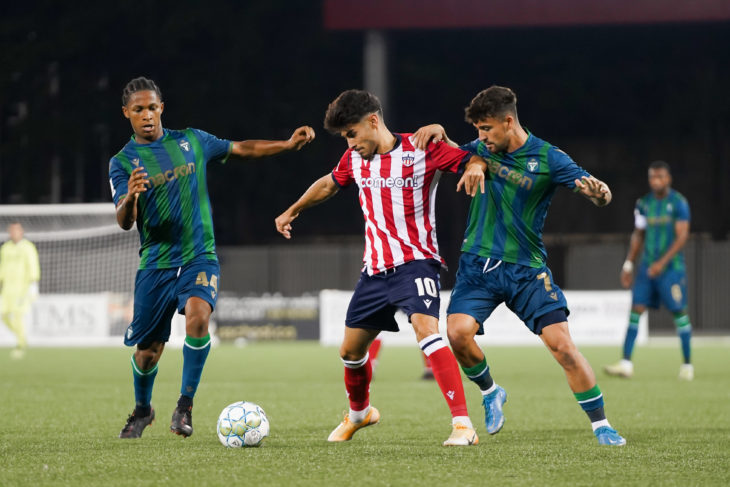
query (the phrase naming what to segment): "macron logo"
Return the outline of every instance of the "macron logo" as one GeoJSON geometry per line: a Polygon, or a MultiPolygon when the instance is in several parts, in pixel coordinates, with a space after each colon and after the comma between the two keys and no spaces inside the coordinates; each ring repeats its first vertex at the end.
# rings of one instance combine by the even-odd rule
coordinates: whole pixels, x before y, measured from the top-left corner
{"type": "Polygon", "coordinates": [[[432,300],[428,299],[424,299],[423,301],[427,308],[428,309],[430,309],[430,305],[432,304],[432,300]]]}
{"type": "Polygon", "coordinates": [[[449,390],[446,395],[448,396],[450,400],[453,400],[455,396],[455,392],[453,390],[449,390]]]}

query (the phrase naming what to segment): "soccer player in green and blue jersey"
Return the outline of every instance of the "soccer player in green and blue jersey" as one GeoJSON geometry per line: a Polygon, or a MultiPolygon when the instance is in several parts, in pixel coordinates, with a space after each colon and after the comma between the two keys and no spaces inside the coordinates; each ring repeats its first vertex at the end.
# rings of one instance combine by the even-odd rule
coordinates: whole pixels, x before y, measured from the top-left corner
{"type": "Polygon", "coordinates": [[[120,438],[138,438],[156,416],[150,402],[159,360],[170,335],[171,320],[176,310],[186,317],[186,337],[184,342],[181,394],[171,420],[171,431],[185,437],[192,435],[192,404],[210,347],[209,320],[218,296],[219,265],[216,254],[211,210],[206,181],[206,165],[210,162],[225,162],[229,157],[256,158],[299,149],[314,139],[314,131],[308,126],[298,127],[288,140],[274,141],[258,140],[234,141],[224,140],[197,129],[173,130],[163,129],[161,119],[164,106],[160,89],[152,80],[142,77],[131,80],[125,87],[122,97],[122,112],[132,125],[132,139],[110,160],[109,175],[119,226],[128,231],[136,222],[140,237],[140,263],[135,282],[134,317],[125,334],[125,345],[137,347],[131,359],[136,406],[120,434],[120,438]]]}
{"type": "MultiPolygon", "coordinates": [[[[598,443],[608,445],[623,445],[627,442],[610,425],[605,416],[603,398],[590,365],[574,344],[569,332],[567,318],[569,312],[563,292],[553,281],[551,271],[546,265],[546,253],[542,240],[542,229],[551,199],[558,186],[564,186],[585,196],[597,206],[606,206],[612,198],[608,186],[582,169],[564,152],[527,131],[519,123],[516,108],[516,96],[509,88],[493,86],[477,94],[466,109],[466,119],[478,130],[478,139],[462,147],[486,159],[490,176],[486,191],[472,199],[456,280],[447,314],[448,337],[457,359],[468,378],[477,384],[482,392],[487,432],[494,435],[501,430],[504,422],[503,408],[507,395],[493,380],[483,352],[475,340],[475,335],[484,333],[483,323],[502,301],[521,318],[530,331],[539,336],[562,367],[576,399],[589,418],[598,443]]],[[[449,140],[442,126],[433,125],[421,128],[415,135],[417,145],[422,148],[432,140],[449,140]]]]}
{"type": "Polygon", "coordinates": [[[623,348],[623,358],[618,363],[606,366],[605,371],[610,375],[630,378],[633,374],[632,354],[638,330],[639,319],[648,307],[657,308],[661,303],[672,313],[681,344],[683,362],[680,367],[679,378],[683,380],[693,380],[694,371],[691,361],[691,325],[687,310],[686,270],[682,250],[689,236],[690,210],[686,198],[671,188],[671,172],[668,164],[663,161],[655,161],[649,166],[648,175],[651,192],[638,200],[635,209],[635,228],[631,236],[629,252],[622,268],[621,283],[626,289],[632,285],[634,265],[641,251],[641,264],[638,268],[632,291],[632,307],[623,348]]]}

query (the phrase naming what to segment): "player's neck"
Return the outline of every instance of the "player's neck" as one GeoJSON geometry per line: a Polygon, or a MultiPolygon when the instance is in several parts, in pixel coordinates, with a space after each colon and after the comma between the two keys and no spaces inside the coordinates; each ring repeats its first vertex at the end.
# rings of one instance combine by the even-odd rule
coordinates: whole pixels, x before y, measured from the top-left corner
{"type": "Polygon", "coordinates": [[[385,129],[383,135],[379,139],[376,154],[385,154],[393,150],[397,143],[397,138],[387,129],[385,129]]]}
{"type": "Polygon", "coordinates": [[[522,147],[526,142],[529,136],[527,132],[520,126],[522,125],[517,125],[514,130],[515,134],[511,138],[507,148],[507,151],[511,153],[522,147]]]}
{"type": "Polygon", "coordinates": [[[667,197],[669,193],[671,188],[669,187],[668,187],[658,192],[653,192],[655,199],[659,200],[663,199],[667,197]]]}
{"type": "Polygon", "coordinates": [[[164,129],[160,125],[159,130],[149,136],[145,137],[135,132],[133,138],[134,136],[134,141],[138,144],[150,144],[156,142],[164,136],[164,129]]]}

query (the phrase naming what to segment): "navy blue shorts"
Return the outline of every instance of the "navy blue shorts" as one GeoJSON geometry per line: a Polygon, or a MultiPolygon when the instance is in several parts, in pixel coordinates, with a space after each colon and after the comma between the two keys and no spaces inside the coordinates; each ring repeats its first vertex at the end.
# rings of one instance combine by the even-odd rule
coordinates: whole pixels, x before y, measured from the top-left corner
{"type": "Polygon", "coordinates": [[[395,312],[400,308],[410,319],[412,314],[417,313],[428,315],[438,318],[440,309],[440,262],[431,259],[411,261],[384,272],[370,276],[364,271],[361,275],[349,304],[345,323],[347,327],[374,329],[388,331],[400,331],[394,316],[395,312]]]}
{"type": "Polygon", "coordinates": [[[680,270],[666,270],[661,274],[655,278],[651,279],[648,275],[648,266],[642,264],[638,269],[632,291],[632,304],[645,306],[656,309],[661,303],[670,311],[675,313],[685,310],[687,303],[686,276],[684,271],[680,270]]]}
{"type": "Polygon", "coordinates": [[[477,334],[484,334],[483,323],[497,306],[503,302],[517,315],[534,334],[541,335],[543,327],[560,321],[540,320],[544,316],[556,317],[561,316],[567,317],[569,313],[566,300],[562,291],[553,281],[551,272],[547,266],[537,268],[490,259],[469,253],[463,253],[460,260],[455,283],[447,313],[452,314],[460,313],[472,316],[480,326],[477,334]],[[552,313],[558,310],[565,313],[552,313]]]}
{"type": "Polygon", "coordinates": [[[143,269],[137,271],[135,283],[134,304],[134,317],[125,334],[124,343],[128,346],[150,343],[154,341],[168,342],[171,330],[171,320],[176,310],[183,314],[187,300],[193,296],[201,298],[210,304],[212,311],[215,307],[218,294],[219,264],[213,260],[205,262],[195,262],[179,268],[163,269],[143,269]]]}

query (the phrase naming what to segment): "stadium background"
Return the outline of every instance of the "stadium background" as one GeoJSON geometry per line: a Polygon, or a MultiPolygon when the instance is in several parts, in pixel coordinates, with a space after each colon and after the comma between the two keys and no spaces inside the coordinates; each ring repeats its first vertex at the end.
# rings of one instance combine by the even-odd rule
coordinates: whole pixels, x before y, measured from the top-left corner
{"type": "MultiPolygon", "coordinates": [[[[730,329],[722,304],[730,271],[730,197],[724,187],[730,179],[730,106],[727,89],[730,84],[730,8],[725,1],[695,1],[688,8],[682,0],[612,2],[617,15],[595,16],[577,0],[564,0],[539,9],[533,1],[512,2],[513,8],[477,1],[449,2],[449,10],[434,1],[371,2],[333,1],[279,1],[152,2],[136,9],[128,3],[38,1],[5,5],[0,25],[2,40],[0,86],[0,204],[110,202],[107,161],[127,140],[131,128],[120,112],[120,91],[129,79],[142,74],[158,81],[167,104],[162,123],[168,127],[195,126],[225,138],[286,138],[297,125],[310,124],[318,131],[317,140],[301,152],[269,159],[210,168],[209,184],[226,292],[238,297],[272,292],[294,297],[326,288],[352,289],[362,250],[362,219],[353,190],[344,191],[336,200],[309,211],[296,221],[294,242],[284,242],[274,230],[273,221],[314,179],[331,170],[346,146],[342,140],[323,131],[322,122],[326,104],[344,89],[365,86],[364,53],[373,34],[387,46],[386,122],[393,131],[407,132],[434,121],[442,123],[455,141],[471,140],[475,131],[463,121],[463,108],[477,91],[493,83],[511,86],[518,94],[520,119],[531,131],[566,150],[577,162],[612,186],[614,202],[601,211],[563,191],[556,194],[545,228],[550,264],[558,284],[567,289],[617,289],[619,268],[626,251],[634,201],[647,191],[646,168],[651,160],[664,159],[672,165],[675,186],[691,203],[693,237],[687,249],[693,327],[699,332],[727,334],[730,329]],[[433,25],[434,11],[446,22],[455,17],[464,27],[433,25]]],[[[440,184],[438,214],[441,249],[452,267],[442,275],[445,288],[452,284],[468,201],[451,190],[456,179],[445,176],[440,184]]],[[[661,313],[651,318],[653,332],[673,332],[671,320],[661,313]]],[[[46,283],[42,281],[41,292],[59,292],[46,283]]]]}

